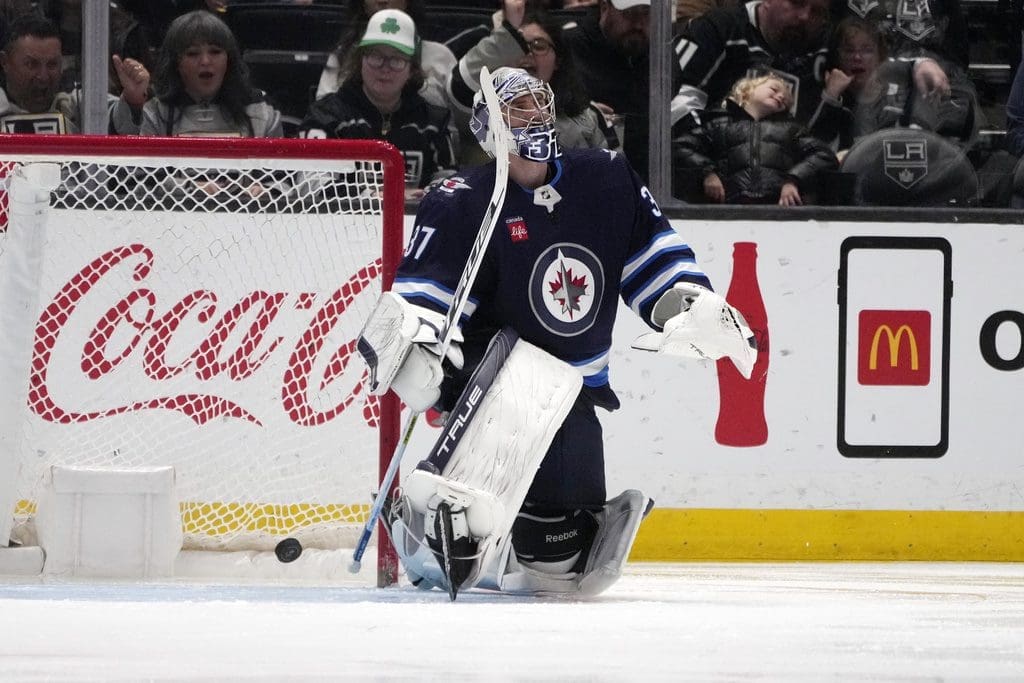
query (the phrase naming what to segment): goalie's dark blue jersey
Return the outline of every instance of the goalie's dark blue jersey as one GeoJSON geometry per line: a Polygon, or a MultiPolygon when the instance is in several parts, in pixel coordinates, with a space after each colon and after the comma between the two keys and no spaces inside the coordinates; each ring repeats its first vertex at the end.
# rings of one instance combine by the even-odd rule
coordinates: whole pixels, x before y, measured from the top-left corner
{"type": "MultiPolygon", "coordinates": [[[[696,262],[693,251],[670,226],[647,189],[620,153],[591,149],[566,151],[552,164],[549,183],[532,192],[510,180],[506,198],[462,318],[467,362],[479,357],[492,334],[505,325],[513,328],[521,337],[581,370],[587,387],[600,390],[608,386],[608,365],[618,296],[651,326],[650,312],[660,295],[678,281],[690,281],[710,288],[710,282],[696,262]],[[550,187],[560,197],[551,211],[540,203],[550,187]]],[[[449,179],[424,197],[393,288],[413,304],[447,312],[494,187],[495,165],[491,163],[449,179]]],[[[614,397],[597,403],[615,403],[614,397]]]]}

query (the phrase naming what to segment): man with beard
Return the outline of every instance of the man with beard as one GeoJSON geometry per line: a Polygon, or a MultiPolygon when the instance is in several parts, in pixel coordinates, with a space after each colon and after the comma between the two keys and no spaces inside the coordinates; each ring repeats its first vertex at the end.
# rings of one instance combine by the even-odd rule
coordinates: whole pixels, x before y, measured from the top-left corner
{"type": "MultiPolygon", "coordinates": [[[[792,114],[802,123],[812,124],[820,106],[829,104],[821,98],[826,61],[829,0],[754,0],[737,8],[713,10],[688,22],[674,42],[675,61],[672,85],[678,90],[672,101],[671,111],[675,134],[685,132],[700,124],[700,114],[705,108],[718,106],[731,87],[739,78],[772,72],[782,77],[791,88],[793,96],[792,114]]],[[[915,83],[921,92],[948,92],[949,85],[944,73],[933,60],[923,59],[916,62],[913,69],[915,83]]]]}
{"type": "MultiPolygon", "coordinates": [[[[0,65],[6,82],[0,92],[0,133],[46,134],[77,133],[81,131],[81,94],[78,89],[68,92],[60,91],[62,68],[62,46],[58,27],[44,17],[28,14],[15,19],[8,28],[4,46],[0,53],[0,65]]],[[[115,56],[113,61],[122,89],[121,97],[108,96],[109,129],[112,134],[138,134],[142,106],[148,97],[149,73],[139,61],[115,56]]]]}
{"type": "Polygon", "coordinates": [[[582,18],[577,25],[566,28],[563,35],[575,62],[577,73],[592,100],[622,135],[622,140],[609,139],[609,147],[614,148],[619,142],[635,171],[646,180],[648,167],[649,70],[648,61],[650,17],[650,0],[601,0],[595,11],[582,18]]]}

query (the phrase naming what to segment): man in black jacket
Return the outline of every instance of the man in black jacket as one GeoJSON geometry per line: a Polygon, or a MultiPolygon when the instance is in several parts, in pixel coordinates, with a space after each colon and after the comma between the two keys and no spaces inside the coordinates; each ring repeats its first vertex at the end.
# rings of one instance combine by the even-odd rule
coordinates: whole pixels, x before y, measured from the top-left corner
{"type": "MultiPolygon", "coordinates": [[[[829,14],[829,0],[754,0],[738,8],[713,10],[689,22],[674,42],[673,87],[677,89],[671,108],[675,134],[681,133],[700,124],[700,114],[706,108],[719,106],[731,87],[739,78],[770,71],[784,78],[794,94],[793,114],[801,123],[812,124],[821,101],[827,51],[826,45],[829,14]]],[[[949,82],[945,73],[933,59],[920,59],[914,63],[913,76],[919,92],[949,94],[949,82]]]]}
{"type": "MultiPolygon", "coordinates": [[[[573,55],[577,71],[590,97],[610,120],[622,126],[617,128],[624,137],[619,142],[633,167],[642,178],[646,179],[648,162],[649,71],[648,60],[650,13],[650,0],[600,0],[597,12],[586,15],[577,25],[565,28],[564,38],[573,55]]],[[[614,148],[616,141],[610,137],[609,146],[614,148]]]]}

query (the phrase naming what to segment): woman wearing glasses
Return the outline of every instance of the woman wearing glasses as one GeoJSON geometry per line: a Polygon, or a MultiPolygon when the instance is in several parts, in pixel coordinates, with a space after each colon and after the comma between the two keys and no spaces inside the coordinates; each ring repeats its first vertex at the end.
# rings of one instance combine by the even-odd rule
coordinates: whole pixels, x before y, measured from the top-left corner
{"type": "Polygon", "coordinates": [[[316,101],[300,126],[300,136],[308,138],[385,139],[395,145],[405,157],[407,198],[414,199],[422,196],[424,187],[432,181],[452,174],[454,153],[448,131],[449,113],[446,109],[427,103],[418,92],[424,78],[419,59],[419,42],[413,20],[401,10],[385,9],[372,15],[360,41],[347,56],[342,72],[349,74],[337,91],[316,101]]]}
{"type": "MultiPolygon", "coordinates": [[[[486,65],[491,71],[503,66],[519,67],[551,86],[555,97],[555,127],[560,148],[603,148],[609,145],[603,128],[605,120],[590,103],[589,98],[576,74],[571,54],[563,42],[561,25],[540,13],[526,13],[525,0],[504,0],[502,21],[490,34],[482,39],[461,58],[448,79],[447,89],[452,111],[460,128],[462,140],[472,141],[474,136],[467,131],[475,91],[479,88],[480,69],[486,65]]],[[[484,163],[488,157],[475,145],[465,144],[460,159],[466,164],[484,163]]]]}
{"type": "MultiPolygon", "coordinates": [[[[315,99],[329,95],[337,91],[346,76],[342,65],[346,57],[356,45],[365,31],[370,17],[378,11],[385,9],[398,9],[409,15],[415,24],[422,27],[427,15],[426,0],[352,0],[346,3],[346,16],[345,27],[335,48],[329,56],[316,88],[315,99]]],[[[422,39],[419,43],[420,65],[425,77],[419,93],[430,103],[447,107],[443,85],[448,73],[456,62],[456,57],[445,44],[422,39]]]]}

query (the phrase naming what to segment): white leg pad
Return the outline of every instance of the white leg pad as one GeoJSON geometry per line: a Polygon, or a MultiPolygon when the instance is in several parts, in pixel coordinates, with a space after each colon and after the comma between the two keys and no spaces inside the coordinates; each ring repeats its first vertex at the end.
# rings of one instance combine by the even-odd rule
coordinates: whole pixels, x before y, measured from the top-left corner
{"type": "MultiPolygon", "coordinates": [[[[484,573],[496,562],[538,468],[553,439],[572,407],[582,386],[582,375],[575,368],[523,340],[517,340],[492,381],[481,387],[477,405],[470,401],[465,404],[472,414],[461,414],[458,407],[446,423],[435,449],[451,447],[451,456],[440,475],[417,469],[410,473],[403,484],[403,495],[413,514],[425,516],[432,499],[437,497],[465,510],[471,535],[479,540],[480,568],[484,573]]],[[[415,557],[403,557],[406,566],[416,572],[415,557]]],[[[473,397],[475,389],[472,380],[465,395],[473,397]]],[[[468,580],[464,588],[472,587],[474,580],[468,580]]]]}

